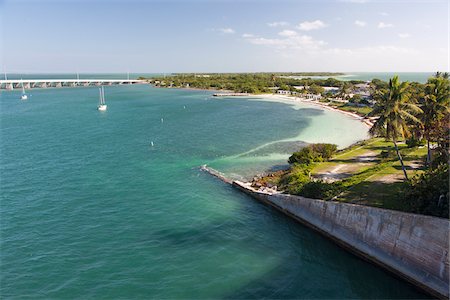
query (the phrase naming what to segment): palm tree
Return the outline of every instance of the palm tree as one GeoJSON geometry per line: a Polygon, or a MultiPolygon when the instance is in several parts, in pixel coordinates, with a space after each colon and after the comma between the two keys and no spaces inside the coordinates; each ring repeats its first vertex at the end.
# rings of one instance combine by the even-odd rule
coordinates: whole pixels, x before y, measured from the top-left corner
{"type": "Polygon", "coordinates": [[[400,83],[398,76],[394,76],[389,82],[389,86],[387,90],[376,91],[375,97],[378,98],[375,106],[369,116],[379,117],[372,127],[369,132],[372,135],[380,135],[392,140],[406,180],[408,180],[408,178],[402,158],[398,148],[397,142],[399,138],[404,139],[410,135],[410,133],[407,122],[420,123],[419,119],[414,115],[423,111],[413,103],[409,102],[410,98],[407,82],[400,83]]]}
{"type": "Polygon", "coordinates": [[[439,71],[437,71],[434,76],[436,78],[440,78],[449,79],[450,75],[448,72],[445,72],[443,73],[439,71]]]}
{"type": "Polygon", "coordinates": [[[353,86],[350,82],[346,82],[344,81],[341,86],[340,89],[339,95],[344,99],[346,95],[350,93],[352,91],[353,87],[353,86]]]}
{"type": "Polygon", "coordinates": [[[430,136],[430,132],[437,122],[442,118],[450,111],[448,107],[450,100],[450,81],[443,76],[438,77],[429,79],[425,88],[425,94],[424,101],[422,107],[423,112],[420,116],[423,125],[424,135],[427,141],[427,166],[431,161],[430,136]]]}

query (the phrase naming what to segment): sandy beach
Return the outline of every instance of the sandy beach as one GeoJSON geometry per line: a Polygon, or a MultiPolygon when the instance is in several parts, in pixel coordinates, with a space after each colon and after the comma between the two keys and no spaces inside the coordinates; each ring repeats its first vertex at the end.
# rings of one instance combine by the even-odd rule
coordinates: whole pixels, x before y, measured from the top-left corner
{"type": "Polygon", "coordinates": [[[372,121],[364,118],[355,113],[350,112],[341,110],[320,102],[307,100],[304,100],[298,97],[294,97],[290,96],[273,94],[254,94],[246,97],[250,97],[261,98],[276,102],[289,103],[300,103],[307,104],[325,109],[331,110],[347,115],[356,119],[360,121],[366,125],[367,125],[370,129],[373,125],[372,121]]]}

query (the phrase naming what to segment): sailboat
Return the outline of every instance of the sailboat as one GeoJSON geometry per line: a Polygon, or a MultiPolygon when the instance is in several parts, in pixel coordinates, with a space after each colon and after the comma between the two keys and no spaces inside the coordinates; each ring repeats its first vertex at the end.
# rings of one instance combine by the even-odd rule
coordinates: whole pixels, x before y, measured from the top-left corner
{"type": "Polygon", "coordinates": [[[99,104],[97,108],[100,111],[105,111],[107,110],[107,106],[105,102],[104,91],[103,85],[100,89],[99,87],[100,96],[99,97],[99,104]]]}
{"type": "Polygon", "coordinates": [[[25,89],[22,81],[22,91],[21,100],[27,100],[28,98],[28,97],[25,92],[25,89]]]}

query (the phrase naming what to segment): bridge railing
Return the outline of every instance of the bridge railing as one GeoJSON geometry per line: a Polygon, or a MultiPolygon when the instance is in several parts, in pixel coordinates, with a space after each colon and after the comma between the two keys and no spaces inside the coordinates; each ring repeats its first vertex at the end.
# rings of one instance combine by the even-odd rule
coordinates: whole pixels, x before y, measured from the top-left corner
{"type": "Polygon", "coordinates": [[[91,86],[112,85],[121,85],[142,84],[147,82],[143,80],[137,80],[105,79],[84,79],[80,80],[74,79],[37,79],[35,80],[0,80],[0,90],[8,90],[21,89],[23,84],[25,89],[42,88],[51,88],[74,87],[87,87],[91,86]]]}

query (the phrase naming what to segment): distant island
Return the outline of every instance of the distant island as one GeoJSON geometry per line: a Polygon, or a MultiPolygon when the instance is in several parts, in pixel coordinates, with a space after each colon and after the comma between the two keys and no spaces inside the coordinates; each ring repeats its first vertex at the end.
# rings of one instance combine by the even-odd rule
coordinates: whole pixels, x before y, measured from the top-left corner
{"type": "MultiPolygon", "coordinates": [[[[317,86],[329,86],[338,87],[342,85],[342,81],[338,80],[332,77],[346,75],[343,73],[335,73],[324,72],[320,73],[204,73],[200,74],[192,73],[181,73],[163,77],[161,76],[149,78],[139,77],[142,80],[147,80],[158,87],[185,88],[211,89],[218,90],[227,90],[242,93],[251,93],[255,94],[262,93],[271,93],[275,88],[284,89],[289,89],[294,86],[299,85],[308,85],[312,83],[317,86]],[[308,76],[315,77],[325,77],[322,79],[316,79],[307,78],[308,76]],[[304,78],[296,78],[298,77],[306,77],[304,78]]],[[[349,81],[354,84],[365,82],[365,81],[349,81]]]]}

